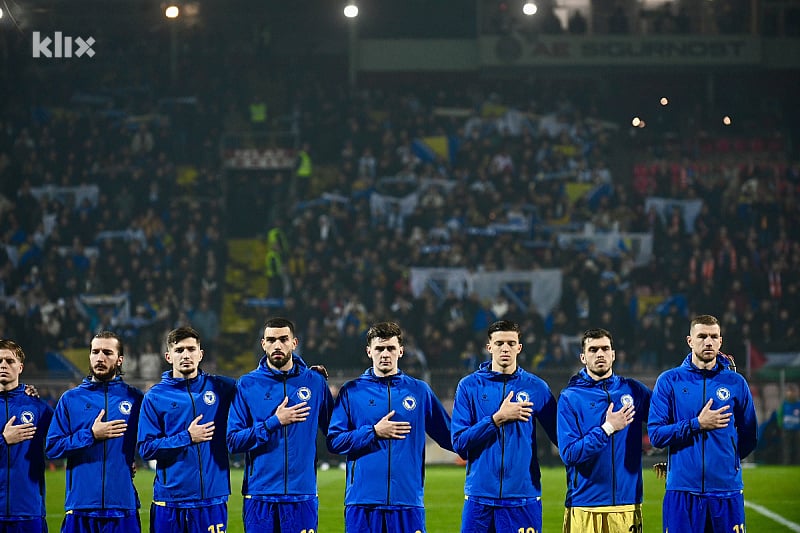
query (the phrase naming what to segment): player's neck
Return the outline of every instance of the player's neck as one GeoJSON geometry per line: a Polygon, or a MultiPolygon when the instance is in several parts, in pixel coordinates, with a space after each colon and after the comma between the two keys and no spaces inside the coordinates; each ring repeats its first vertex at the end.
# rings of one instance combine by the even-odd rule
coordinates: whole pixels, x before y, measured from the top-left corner
{"type": "Polygon", "coordinates": [[[267,363],[268,367],[272,369],[273,370],[280,372],[286,372],[290,371],[293,367],[294,365],[293,361],[290,357],[284,366],[279,368],[274,365],[268,360],[267,363]]]}
{"type": "Polygon", "coordinates": [[[395,375],[399,372],[399,368],[394,368],[385,372],[384,372],[373,366],[373,373],[378,377],[386,377],[390,376],[395,375]]]}
{"type": "Polygon", "coordinates": [[[595,381],[600,381],[608,378],[611,377],[613,371],[610,369],[604,374],[603,375],[599,375],[593,372],[587,368],[586,371],[590,378],[591,378],[595,381]]]}
{"type": "Polygon", "coordinates": [[[0,383],[0,392],[7,392],[16,389],[19,385],[19,380],[15,380],[15,381],[7,383],[0,383]]]}
{"type": "Polygon", "coordinates": [[[492,362],[491,369],[494,373],[495,372],[502,374],[511,375],[516,371],[517,367],[516,363],[512,365],[506,366],[497,365],[496,363],[492,362]]]}
{"type": "Polygon", "coordinates": [[[700,359],[693,352],[692,357],[692,362],[698,369],[709,370],[714,369],[717,363],[717,359],[716,357],[710,361],[707,362],[700,359]]]}
{"type": "Polygon", "coordinates": [[[178,379],[192,379],[196,378],[199,374],[199,369],[192,372],[194,373],[188,374],[184,374],[178,371],[173,370],[173,378],[178,379]]]}

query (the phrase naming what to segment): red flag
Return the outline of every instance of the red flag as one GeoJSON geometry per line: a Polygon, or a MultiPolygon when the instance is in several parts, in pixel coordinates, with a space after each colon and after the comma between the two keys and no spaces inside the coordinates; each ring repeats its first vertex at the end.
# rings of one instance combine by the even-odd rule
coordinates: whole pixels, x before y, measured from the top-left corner
{"type": "Polygon", "coordinates": [[[767,359],[763,352],[759,349],[751,342],[747,342],[748,374],[756,371],[762,367],[767,361],[767,359]]]}

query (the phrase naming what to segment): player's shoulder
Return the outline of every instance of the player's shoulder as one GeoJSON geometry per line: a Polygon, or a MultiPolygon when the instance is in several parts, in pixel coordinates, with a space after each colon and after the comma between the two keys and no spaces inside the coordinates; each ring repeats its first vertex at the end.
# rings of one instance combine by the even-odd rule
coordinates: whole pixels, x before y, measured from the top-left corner
{"type": "Polygon", "coordinates": [[[550,386],[544,379],[537,375],[520,367],[518,370],[518,379],[523,383],[537,387],[544,388],[550,391],[550,386]]]}
{"type": "Polygon", "coordinates": [[[649,387],[642,382],[634,378],[628,377],[621,377],[621,383],[625,386],[629,387],[632,391],[648,394],[651,392],[649,387]]]}

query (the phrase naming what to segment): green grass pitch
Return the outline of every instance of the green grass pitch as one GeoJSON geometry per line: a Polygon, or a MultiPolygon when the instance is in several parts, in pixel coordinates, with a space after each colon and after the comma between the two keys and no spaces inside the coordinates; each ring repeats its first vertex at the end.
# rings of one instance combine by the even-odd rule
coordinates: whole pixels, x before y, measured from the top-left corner
{"type": "MultiPolygon", "coordinates": [[[[800,476],[800,467],[761,466],[744,470],[746,501],[759,505],[791,522],[800,523],[800,494],[797,490],[797,481],[800,476]]],[[[437,466],[427,468],[426,483],[426,514],[429,533],[458,533],[460,526],[460,518],[463,495],[464,468],[452,466],[437,466]]],[[[320,501],[320,533],[343,533],[343,505],[344,473],[338,468],[319,473],[318,482],[320,501]]],[[[565,484],[565,475],[563,468],[548,468],[543,470],[543,532],[555,533],[561,530],[565,484]]],[[[656,533],[661,531],[661,501],[664,490],[663,481],[657,480],[652,472],[645,470],[644,531],[656,533]]],[[[58,532],[63,515],[64,475],[63,469],[47,473],[47,501],[48,523],[51,532],[58,532]]],[[[242,533],[240,485],[242,477],[242,470],[232,470],[231,480],[234,493],[229,502],[229,533],[242,533]]],[[[794,530],[760,514],[748,506],[746,513],[748,532],[788,533],[794,530]]],[[[141,516],[145,532],[147,528],[152,490],[153,471],[141,469],[135,479],[142,503],[141,516]]]]}

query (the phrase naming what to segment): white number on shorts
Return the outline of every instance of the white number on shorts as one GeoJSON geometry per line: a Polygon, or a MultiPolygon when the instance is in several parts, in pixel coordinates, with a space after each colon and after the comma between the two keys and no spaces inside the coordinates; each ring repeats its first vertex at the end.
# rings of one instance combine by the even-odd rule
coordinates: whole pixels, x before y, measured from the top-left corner
{"type": "Polygon", "coordinates": [[[217,524],[215,525],[209,525],[207,529],[209,533],[226,533],[224,528],[224,524],[217,524]]]}
{"type": "Polygon", "coordinates": [[[535,529],[533,527],[523,528],[525,527],[520,527],[517,532],[518,533],[537,533],[535,529]]]}

